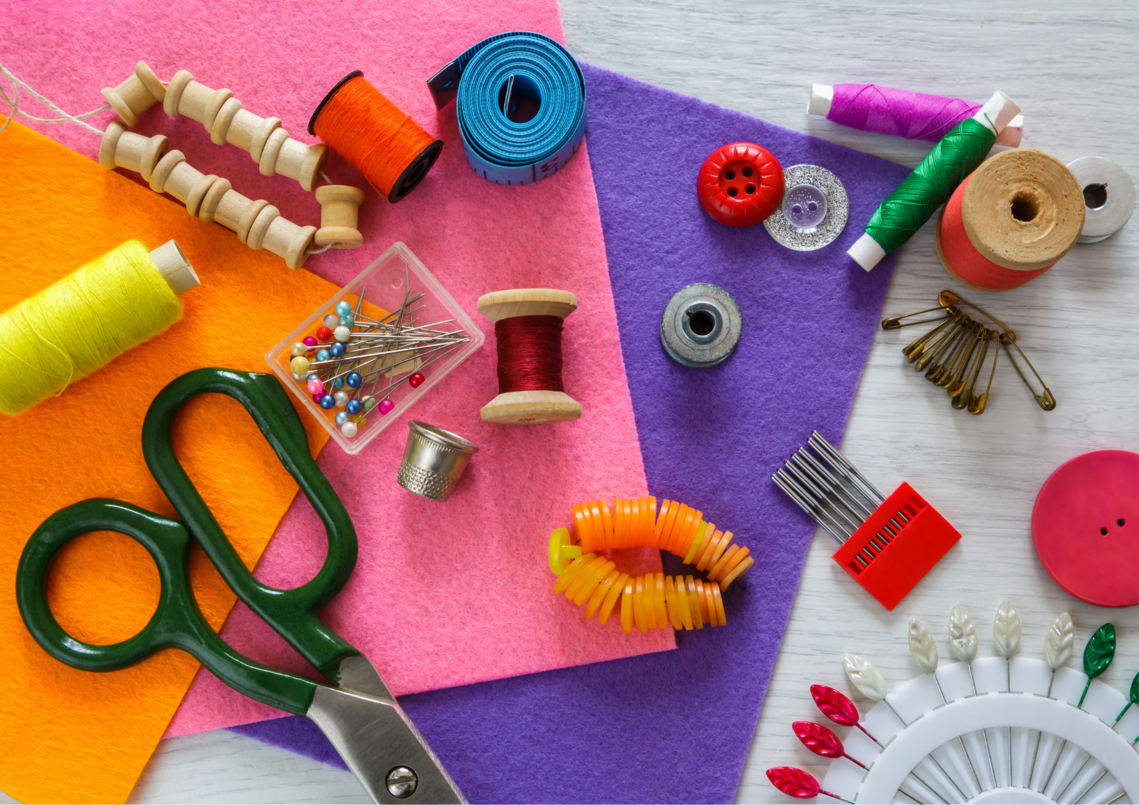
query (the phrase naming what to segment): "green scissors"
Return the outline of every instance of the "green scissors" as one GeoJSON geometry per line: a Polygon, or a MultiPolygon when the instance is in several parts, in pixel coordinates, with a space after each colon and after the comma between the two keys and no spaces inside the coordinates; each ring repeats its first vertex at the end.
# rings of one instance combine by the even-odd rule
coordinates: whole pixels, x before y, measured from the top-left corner
{"type": "Polygon", "coordinates": [[[397,703],[375,668],[362,654],[320,621],[317,614],[343,588],[357,560],[357,536],[346,509],[309,453],[305,429],[282,388],[273,375],[209,368],[190,372],[167,384],[151,404],[143,424],[143,455],[152,474],[183,521],[179,522],[118,500],[91,499],[64,508],[46,520],[30,538],[20,559],[16,584],[19,609],[27,628],[44,650],[66,665],[89,671],[110,671],[128,667],[165,648],[181,648],[195,657],[225,684],[260,702],[315,721],[375,802],[464,803],[460,791],[397,703]],[[242,403],[323,521],[328,537],[327,558],[314,578],[297,589],[281,590],[263,585],[248,571],[175,455],[169,434],[177,413],[188,400],[201,393],[221,393],[242,403]],[[93,531],[116,531],[142,543],[157,565],[162,586],[159,605],[147,625],[135,636],[115,645],[87,645],[66,633],[52,614],[45,594],[46,578],[56,553],[72,539],[93,531]],[[266,667],[235,652],[218,637],[199,611],[189,580],[188,557],[193,536],[235,594],[329,680],[333,687],[266,667]]]}

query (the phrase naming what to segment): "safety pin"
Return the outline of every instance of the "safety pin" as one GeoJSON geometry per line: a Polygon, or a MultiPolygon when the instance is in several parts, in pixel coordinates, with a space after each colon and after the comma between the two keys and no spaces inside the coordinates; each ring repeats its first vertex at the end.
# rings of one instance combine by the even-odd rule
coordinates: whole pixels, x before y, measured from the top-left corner
{"type": "Polygon", "coordinates": [[[975,358],[965,373],[963,381],[957,394],[953,396],[951,404],[954,409],[961,410],[967,407],[981,370],[989,346],[988,329],[981,327],[978,334],[978,347],[975,358]],[[973,377],[970,383],[969,377],[973,377]]]}
{"type": "Polygon", "coordinates": [[[970,319],[964,316],[950,327],[944,334],[934,341],[929,343],[923,350],[923,355],[914,363],[915,371],[923,372],[944,353],[945,349],[956,340],[963,328],[970,319]]]}
{"type": "MultiPolygon", "coordinates": [[[[999,357],[1000,351],[999,342],[1002,334],[994,330],[990,330],[988,333],[990,340],[998,342],[997,346],[993,348],[994,355],[990,378],[985,392],[980,395],[975,395],[971,389],[968,412],[973,415],[980,415],[984,413],[999,357]]],[[[976,384],[976,379],[974,382],[974,389],[976,384]]]]}
{"type": "Polygon", "coordinates": [[[911,365],[920,358],[924,351],[925,345],[942,331],[960,321],[966,315],[958,311],[954,311],[953,315],[937,327],[914,341],[901,351],[911,365]]]}
{"type": "Polygon", "coordinates": [[[988,348],[988,329],[979,326],[973,353],[968,365],[958,382],[950,387],[949,391],[952,397],[951,404],[954,409],[961,410],[967,407],[971,394],[971,390],[975,385],[988,348]],[[952,391],[955,387],[959,390],[954,395],[952,391]]]}
{"type": "Polygon", "coordinates": [[[947,308],[943,306],[939,306],[909,314],[887,318],[882,320],[881,325],[884,330],[898,329],[902,327],[943,320],[940,318],[934,318],[913,322],[901,323],[902,320],[908,318],[936,311],[943,311],[950,315],[952,315],[947,308]]]}
{"type": "Polygon", "coordinates": [[[972,308],[986,317],[995,323],[1005,331],[1011,333],[1011,329],[1001,321],[974,304],[960,298],[948,291],[943,291],[939,298],[946,297],[953,299],[953,305],[964,305],[972,308]]]}
{"type": "Polygon", "coordinates": [[[1047,412],[1056,409],[1056,400],[1051,392],[1044,383],[1041,377],[1016,343],[1016,334],[1007,330],[1001,337],[1001,341],[1004,345],[1010,361],[1040,407],[1047,412]],[[1016,349],[1042,386],[1042,394],[1037,395],[1017,363],[1010,349],[1010,345],[1016,349]]]}
{"type": "Polygon", "coordinates": [[[960,335],[956,343],[944,361],[937,362],[926,375],[926,378],[936,385],[943,387],[949,383],[953,368],[957,363],[961,355],[968,347],[972,343],[975,330],[979,325],[970,320],[960,331],[960,335]]]}
{"type": "Polygon", "coordinates": [[[982,325],[974,323],[974,334],[970,341],[968,346],[961,358],[959,364],[951,375],[949,381],[943,385],[950,397],[955,398],[960,394],[967,384],[970,364],[979,344],[984,340],[986,330],[982,325]]]}

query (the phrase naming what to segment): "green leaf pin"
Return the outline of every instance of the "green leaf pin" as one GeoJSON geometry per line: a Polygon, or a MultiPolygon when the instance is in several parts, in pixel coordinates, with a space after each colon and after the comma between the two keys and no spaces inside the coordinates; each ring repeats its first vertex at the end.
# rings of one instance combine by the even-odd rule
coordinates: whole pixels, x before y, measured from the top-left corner
{"type": "Polygon", "coordinates": [[[1101,675],[1107,670],[1114,658],[1116,646],[1116,637],[1114,625],[1110,623],[1106,623],[1093,634],[1085,648],[1083,659],[1084,671],[1089,677],[1077,706],[1081,708],[1088,691],[1092,680],[1101,675]]]}
{"type": "Polygon", "coordinates": [[[1129,699],[1127,703],[1121,711],[1113,723],[1113,727],[1121,720],[1131,706],[1139,701],[1139,673],[1137,673],[1132,682],[1129,693],[1129,699]]]}

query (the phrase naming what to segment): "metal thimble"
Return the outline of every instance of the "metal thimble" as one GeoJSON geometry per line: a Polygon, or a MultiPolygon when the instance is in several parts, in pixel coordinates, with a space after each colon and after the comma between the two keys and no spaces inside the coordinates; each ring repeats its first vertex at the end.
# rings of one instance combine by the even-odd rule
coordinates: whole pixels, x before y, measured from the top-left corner
{"type": "Polygon", "coordinates": [[[423,422],[409,421],[409,435],[397,477],[398,483],[409,491],[432,500],[447,501],[463,473],[472,455],[478,451],[478,447],[460,436],[423,422]]]}

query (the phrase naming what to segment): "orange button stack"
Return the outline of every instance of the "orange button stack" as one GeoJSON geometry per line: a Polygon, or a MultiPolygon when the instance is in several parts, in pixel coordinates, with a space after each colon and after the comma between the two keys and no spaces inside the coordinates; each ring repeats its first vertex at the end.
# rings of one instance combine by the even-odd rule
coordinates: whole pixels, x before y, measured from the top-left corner
{"type": "Polygon", "coordinates": [[[622,627],[629,634],[635,625],[640,631],[672,625],[673,629],[693,629],[727,624],[721,594],[755,563],[748,548],[730,544],[734,535],[703,521],[703,513],[673,501],[663,500],[658,515],[656,498],[646,497],[633,500],[616,500],[612,510],[605,501],[595,501],[572,506],[576,541],[565,528],[554,531],[550,541],[550,567],[558,577],[554,591],[585,607],[587,620],[599,613],[599,622],[605,624],[620,598],[622,627]],[[662,573],[633,577],[619,571],[607,552],[638,547],[653,547],[670,552],[709,575],[707,582],[690,576],[666,576],[662,573]]]}

